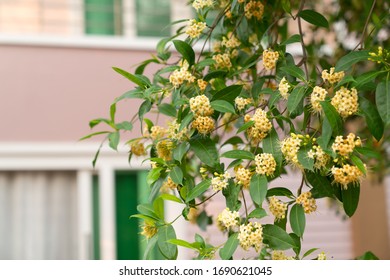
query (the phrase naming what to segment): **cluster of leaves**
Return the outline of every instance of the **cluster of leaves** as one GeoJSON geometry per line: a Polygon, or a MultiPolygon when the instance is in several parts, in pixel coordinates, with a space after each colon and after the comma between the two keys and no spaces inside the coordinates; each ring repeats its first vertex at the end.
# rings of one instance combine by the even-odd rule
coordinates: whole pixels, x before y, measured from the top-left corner
{"type": "Polygon", "coordinates": [[[306,21],[314,31],[329,32],[330,24],[324,16],[302,2],[296,7],[288,1],[214,1],[214,5],[197,9],[195,20],[212,22],[197,38],[186,36],[184,25],[174,36],[161,40],[157,47],[157,54],[139,65],[133,74],[118,68],[113,69],[137,86],[116,99],[110,110],[110,118],[90,121],[91,128],[101,123],[107,124],[112,130],[95,132],[84,138],[106,133],[111,148],[117,149],[122,131],[131,131],[135,122],[141,122],[141,136],[126,142],[131,146],[130,157],[147,155],[152,167],[147,176],[150,192],[149,203],[137,206],[139,213],[132,216],[145,220],[144,234],[150,237],[146,257],[155,244],[166,259],[176,259],[178,244],[198,252],[198,258],[212,258],[217,251],[222,259],[231,259],[239,244],[239,229],[228,229],[226,243],[216,246],[209,244],[198,234],[193,243],[176,239],[173,223],[164,219],[164,201],[168,200],[183,205],[182,216],[188,220],[196,220],[203,230],[212,222],[205,209],[213,197],[219,195],[224,198],[230,211],[240,211],[238,226],[261,220],[270,214],[267,207],[271,197],[278,197],[288,206],[284,218],[275,218],[274,224],[262,224],[262,248],[257,257],[261,259],[270,258],[270,251],[293,249],[296,260],[306,257],[315,250],[301,254],[301,242],[305,229],[307,210],[297,199],[305,190],[315,199],[327,197],[339,201],[348,216],[353,216],[358,204],[360,189],[359,180],[344,185],[337,183],[331,171],[334,166],[355,165],[362,174],[367,173],[364,163],[382,157],[372,146],[379,146],[386,127],[390,122],[390,64],[389,53],[378,54],[378,48],[353,50],[334,62],[335,72],[345,72],[345,76],[334,84],[325,83],[320,77],[326,57],[320,59],[319,48],[315,43],[305,44],[301,21],[306,21]],[[342,116],[329,98],[343,87],[356,89],[359,94],[359,110],[347,117],[342,116]],[[336,138],[348,134],[347,128],[352,126],[365,128],[363,147],[357,147],[347,155],[339,155],[333,147],[336,138]],[[201,95],[206,96],[213,111],[207,116],[215,124],[203,133],[193,124],[197,116],[190,104],[190,100],[201,95]],[[115,122],[116,102],[134,98],[143,100],[132,121],[115,122]],[[260,109],[265,111],[272,126],[263,139],[255,142],[250,132],[256,125],[250,114],[260,109]],[[288,173],[291,165],[302,174],[301,186],[269,188],[270,182],[288,173]],[[277,163],[272,175],[255,172],[256,154],[271,154],[277,163]],[[212,188],[214,178],[226,173],[234,174],[240,168],[248,169],[250,176],[248,185],[233,176],[226,178],[226,184],[221,190],[212,188]],[[296,150],[298,162],[290,162],[281,148],[283,141],[293,135],[299,135],[302,144],[296,150]],[[321,112],[313,110],[310,97],[316,85],[326,86],[330,96],[320,101],[321,112]],[[271,70],[263,68],[266,50],[277,53],[277,62],[271,70]],[[328,159],[322,167],[316,166],[316,158],[308,155],[319,146],[328,159]],[[261,3],[263,14],[259,17],[248,12],[247,5],[251,2],[261,3]],[[154,113],[170,120],[169,129],[161,128],[157,122],[151,120],[154,113]],[[287,101],[282,97],[278,85],[284,77],[289,86],[287,101]],[[145,68],[153,63],[158,69],[151,79],[143,75],[145,68]],[[174,85],[171,78],[180,71],[187,75],[174,85]],[[287,49],[296,43],[300,43],[298,54],[293,56],[287,49]],[[288,26],[298,26],[298,34],[288,34],[288,26]],[[225,55],[230,63],[218,63],[217,55],[225,55]],[[249,101],[241,108],[237,102],[237,97],[249,101]],[[211,43],[219,43],[214,49],[206,47],[211,43]],[[360,73],[367,66],[372,68],[368,72],[360,73]],[[200,51],[194,52],[194,46],[199,46],[200,51]],[[288,222],[293,232],[287,231],[288,222]]]}

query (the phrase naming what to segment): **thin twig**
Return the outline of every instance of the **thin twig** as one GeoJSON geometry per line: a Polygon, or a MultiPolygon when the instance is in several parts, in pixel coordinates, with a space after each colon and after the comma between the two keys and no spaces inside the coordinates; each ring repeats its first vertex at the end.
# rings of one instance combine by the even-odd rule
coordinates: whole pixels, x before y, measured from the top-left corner
{"type": "Polygon", "coordinates": [[[360,46],[359,50],[360,48],[361,50],[364,46],[363,45],[366,38],[366,32],[371,16],[376,3],[376,0],[374,0],[371,7],[368,15],[363,29],[362,36],[359,42],[353,50],[354,51],[360,46]]]}
{"type": "Polygon", "coordinates": [[[206,198],[206,199],[201,202],[194,205],[195,206],[199,206],[203,204],[213,197],[220,192],[218,191],[216,192],[210,196],[206,198]]]}
{"type": "Polygon", "coordinates": [[[305,46],[303,38],[303,32],[302,28],[301,19],[298,15],[303,10],[305,2],[306,1],[302,0],[297,14],[298,26],[300,37],[301,44],[302,48],[303,57],[302,59],[305,71],[307,81],[309,78],[309,73],[307,63],[307,55],[305,46]]]}
{"type": "Polygon", "coordinates": [[[302,178],[301,183],[299,187],[298,192],[297,191],[298,196],[302,193],[302,189],[304,184],[305,178],[304,180],[304,175],[302,172],[302,178]]]}

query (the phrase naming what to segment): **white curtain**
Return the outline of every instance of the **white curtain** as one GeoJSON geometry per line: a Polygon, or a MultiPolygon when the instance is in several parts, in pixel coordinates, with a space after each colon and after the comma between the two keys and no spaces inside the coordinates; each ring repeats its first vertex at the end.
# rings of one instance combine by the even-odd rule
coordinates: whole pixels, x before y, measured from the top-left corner
{"type": "Polygon", "coordinates": [[[0,259],[17,260],[28,259],[39,259],[43,260],[58,259],[77,259],[77,195],[76,172],[40,172],[11,171],[13,172],[0,172],[0,259]]]}

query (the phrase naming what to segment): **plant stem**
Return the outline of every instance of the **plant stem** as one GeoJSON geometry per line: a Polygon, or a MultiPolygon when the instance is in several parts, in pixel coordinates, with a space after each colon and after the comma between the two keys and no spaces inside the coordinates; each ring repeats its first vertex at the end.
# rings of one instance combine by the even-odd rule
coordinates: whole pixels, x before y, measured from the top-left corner
{"type": "Polygon", "coordinates": [[[307,81],[308,79],[309,81],[309,75],[307,63],[307,55],[305,46],[303,38],[303,34],[301,20],[299,13],[303,10],[305,2],[306,1],[302,0],[300,3],[300,6],[296,17],[298,22],[298,27],[299,31],[303,57],[302,60],[304,67],[307,81]]]}
{"type": "Polygon", "coordinates": [[[359,50],[364,48],[364,42],[366,38],[366,32],[368,25],[370,19],[374,8],[376,3],[376,0],[374,0],[371,7],[368,15],[363,29],[362,36],[359,42],[353,50],[354,51],[360,46],[359,50]]]}

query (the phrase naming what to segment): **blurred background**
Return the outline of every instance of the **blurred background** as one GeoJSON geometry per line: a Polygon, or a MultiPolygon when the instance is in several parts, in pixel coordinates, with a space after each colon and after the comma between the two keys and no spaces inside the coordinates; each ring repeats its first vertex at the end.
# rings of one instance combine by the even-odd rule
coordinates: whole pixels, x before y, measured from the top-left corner
{"type": "MultiPolygon", "coordinates": [[[[136,212],[136,205],[147,200],[148,190],[145,180],[147,166],[136,161],[129,165],[127,149],[123,144],[118,152],[102,149],[96,168],[92,168],[93,157],[100,145],[99,139],[78,142],[81,137],[91,132],[88,126],[89,120],[108,116],[110,103],[118,96],[134,86],[112,70],[113,65],[133,72],[135,64],[151,57],[159,38],[175,33],[168,23],[185,18],[192,18],[194,13],[185,0],[0,0],[0,236],[0,259],[141,259],[147,242],[140,236],[138,220],[127,218],[136,212]]],[[[336,206],[321,199],[317,212],[308,217],[303,250],[317,247],[328,254],[329,259],[351,259],[370,249],[380,258],[390,259],[390,179],[367,180],[362,184],[359,208],[353,219],[347,220],[336,206]]],[[[118,118],[128,120],[138,109],[138,103],[127,101],[118,105],[118,118]]],[[[195,225],[189,227],[180,219],[176,227],[178,238],[193,240],[194,233],[200,230],[195,225]]],[[[213,245],[222,242],[222,234],[212,225],[204,234],[213,245]]],[[[293,175],[275,182],[273,186],[298,186],[301,178],[293,175]]],[[[218,214],[225,206],[216,198],[208,214],[218,214]]],[[[178,209],[168,203],[166,214],[174,216],[178,209]]],[[[347,32],[347,22],[339,21],[338,32],[347,32]]],[[[181,251],[179,257],[185,259],[192,258],[189,252],[181,251]]],[[[336,44],[331,44],[324,49],[332,51],[336,44]]],[[[154,73],[152,66],[145,74],[154,73]]],[[[135,128],[133,133],[137,136],[139,129],[135,128]]],[[[388,41],[388,33],[383,35],[388,41]]]]}

